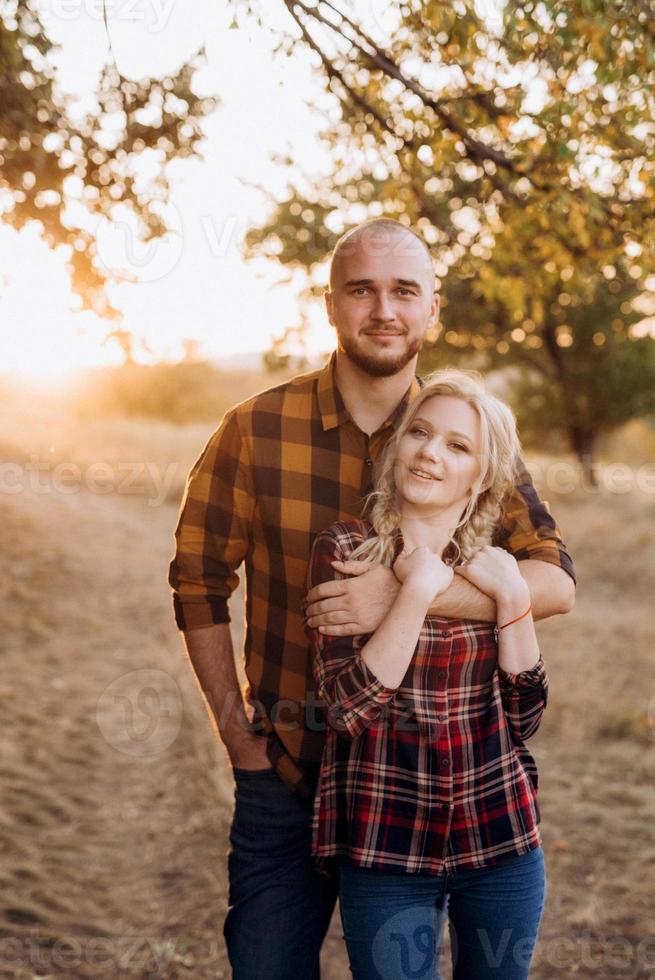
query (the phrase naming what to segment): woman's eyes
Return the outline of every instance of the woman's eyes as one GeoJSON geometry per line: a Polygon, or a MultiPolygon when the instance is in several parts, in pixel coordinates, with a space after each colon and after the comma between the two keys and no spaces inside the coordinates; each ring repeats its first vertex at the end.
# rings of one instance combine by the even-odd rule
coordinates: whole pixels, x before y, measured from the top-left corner
{"type": "MultiPolygon", "coordinates": [[[[410,434],[422,437],[426,437],[430,434],[425,429],[418,426],[414,426],[409,429],[410,434]]],[[[459,451],[469,453],[469,446],[456,442],[452,442],[448,444],[449,448],[459,451]]]]}

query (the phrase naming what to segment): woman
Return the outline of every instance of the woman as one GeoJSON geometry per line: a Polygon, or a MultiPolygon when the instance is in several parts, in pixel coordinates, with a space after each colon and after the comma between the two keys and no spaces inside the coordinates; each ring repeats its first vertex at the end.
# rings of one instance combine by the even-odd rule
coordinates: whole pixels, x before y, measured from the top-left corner
{"type": "Polygon", "coordinates": [[[330,725],[320,773],[314,819],[313,853],[341,860],[340,907],[351,968],[355,980],[438,976],[438,909],[448,900],[455,980],[526,979],[543,907],[545,879],[540,837],[536,767],[523,742],[537,729],[547,698],[547,680],[533,625],[528,588],[512,555],[490,544],[504,496],[513,483],[513,463],[520,447],[511,410],[486,392],[478,379],[457,370],[433,374],[382,454],[369,520],[334,523],[316,538],[308,572],[308,588],[340,574],[331,563],[355,559],[391,566],[401,587],[387,616],[373,636],[339,638],[308,629],[313,649],[315,679],[330,725]],[[449,586],[457,572],[496,601],[497,623],[445,620],[428,613],[433,598],[449,586]]]}

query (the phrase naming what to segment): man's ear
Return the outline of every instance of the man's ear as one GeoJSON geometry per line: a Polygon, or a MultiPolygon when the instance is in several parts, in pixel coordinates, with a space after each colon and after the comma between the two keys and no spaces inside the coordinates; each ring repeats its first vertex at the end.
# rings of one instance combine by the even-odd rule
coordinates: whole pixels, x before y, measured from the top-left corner
{"type": "Polygon", "coordinates": [[[333,307],[333,295],[328,289],[324,294],[324,298],[327,315],[329,320],[330,324],[334,326],[333,307]]]}

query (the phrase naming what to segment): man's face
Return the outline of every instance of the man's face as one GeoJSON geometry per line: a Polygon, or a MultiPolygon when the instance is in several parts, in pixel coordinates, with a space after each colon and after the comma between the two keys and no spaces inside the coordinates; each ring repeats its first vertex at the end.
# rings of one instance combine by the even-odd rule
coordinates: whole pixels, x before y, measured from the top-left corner
{"type": "Polygon", "coordinates": [[[419,351],[427,330],[435,321],[438,311],[438,298],[434,293],[434,276],[429,259],[420,243],[410,235],[401,232],[375,236],[364,232],[349,244],[347,252],[335,261],[332,272],[331,291],[325,295],[329,320],[336,329],[339,349],[366,374],[376,377],[387,377],[398,373],[419,351]]]}

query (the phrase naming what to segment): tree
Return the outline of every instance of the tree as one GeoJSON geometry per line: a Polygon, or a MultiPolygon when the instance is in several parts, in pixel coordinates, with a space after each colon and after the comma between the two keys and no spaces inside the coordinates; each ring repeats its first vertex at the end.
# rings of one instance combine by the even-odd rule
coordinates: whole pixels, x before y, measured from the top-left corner
{"type": "Polygon", "coordinates": [[[331,180],[306,178],[291,184],[287,199],[276,202],[270,221],[248,235],[249,253],[268,254],[287,265],[305,268],[314,284],[337,235],[367,215],[385,214],[418,227],[434,250],[445,301],[440,348],[474,355],[484,367],[500,362],[530,367],[523,390],[548,392],[549,423],[560,425],[593,480],[592,456],[599,432],[654,408],[655,362],[652,337],[634,337],[632,302],[655,271],[655,9],[654,0],[507,0],[501,30],[478,17],[473,0],[405,2],[392,41],[372,34],[332,2],[283,0],[295,24],[294,41],[309,46],[341,111],[323,134],[334,163],[331,180]]]}
{"type": "Polygon", "coordinates": [[[0,9],[0,211],[4,221],[19,229],[31,221],[39,221],[47,244],[68,246],[68,264],[73,286],[86,308],[115,319],[119,315],[109,304],[105,291],[107,271],[97,264],[92,218],[102,216],[110,218],[117,205],[127,205],[143,223],[146,239],[161,235],[167,230],[161,215],[161,201],[168,197],[167,162],[197,154],[202,134],[199,122],[216,104],[215,99],[198,97],[192,90],[193,74],[203,54],[199,52],[172,77],[131,81],[121,76],[115,66],[107,65],[102,72],[96,94],[98,108],[81,119],[73,118],[69,101],[58,92],[52,62],[53,44],[45,33],[34,3],[10,0],[0,9]],[[158,173],[145,190],[140,182],[139,161],[147,155],[158,162],[158,173]]]}

